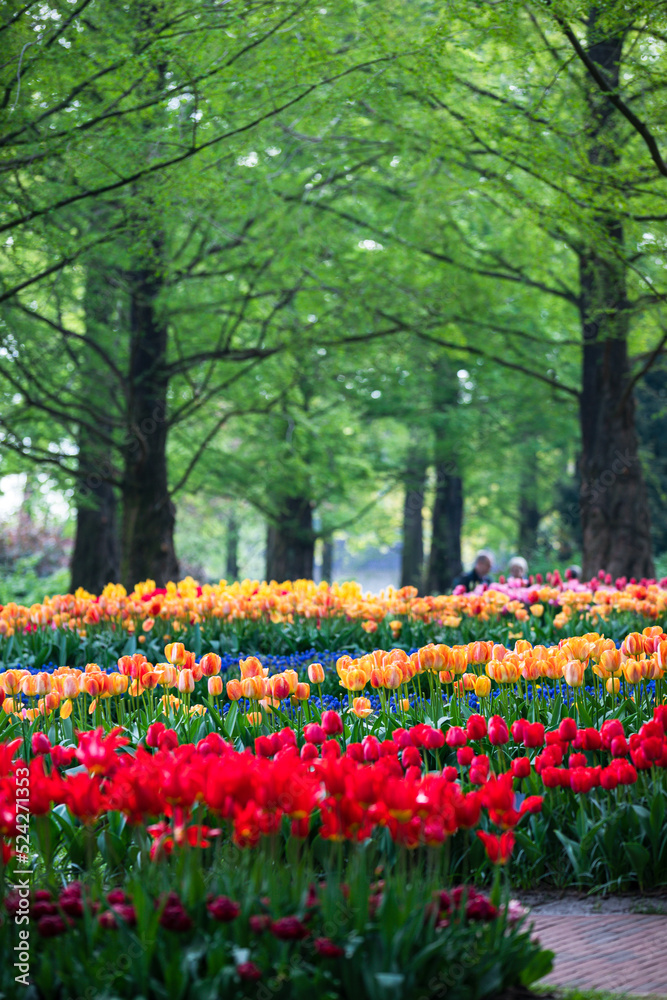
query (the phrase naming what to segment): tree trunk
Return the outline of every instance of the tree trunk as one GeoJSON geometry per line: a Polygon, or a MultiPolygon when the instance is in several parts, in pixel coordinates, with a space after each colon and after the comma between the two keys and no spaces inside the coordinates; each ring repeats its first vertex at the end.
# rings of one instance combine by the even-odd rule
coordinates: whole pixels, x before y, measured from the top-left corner
{"type": "Polygon", "coordinates": [[[123,489],[122,582],[129,588],[146,579],[153,579],[159,587],[178,577],[178,566],[174,545],[175,509],[168,491],[167,456],[167,395],[168,381],[165,369],[167,346],[167,325],[157,312],[156,299],[161,287],[158,269],[162,254],[162,238],[158,237],[152,242],[158,264],[140,266],[130,274],[130,350],[128,439],[126,443],[123,489]]]}
{"type": "MultiPolygon", "coordinates": [[[[654,575],[647,494],[638,453],[633,395],[630,390],[627,340],[629,321],[622,223],[610,214],[596,219],[600,235],[595,245],[580,253],[580,308],[583,337],[583,382],[580,411],[582,433],[581,478],[581,511],[583,542],[583,577],[590,578],[602,569],[614,576],[642,578],[654,575]]],[[[588,93],[589,123],[588,161],[599,169],[613,166],[619,158],[613,132],[613,105],[592,83],[588,93]]],[[[598,38],[598,12],[594,7],[588,22],[588,55],[601,68],[614,89],[618,83],[624,37],[598,38]]]]}
{"type": "Polygon", "coordinates": [[[537,549],[537,536],[541,516],[538,503],[538,455],[534,452],[527,456],[520,474],[520,492],[518,508],[518,553],[528,561],[537,549]]]}
{"type": "MultiPolygon", "coordinates": [[[[98,595],[107,583],[119,581],[120,575],[120,552],[116,493],[111,481],[113,474],[112,448],[99,437],[95,437],[85,428],[80,428],[78,438],[78,466],[79,476],[76,492],[76,534],[70,565],[70,588],[72,592],[81,587],[98,595]]],[[[104,270],[94,260],[87,271],[84,304],[86,323],[86,337],[91,340],[100,336],[112,313],[109,300],[109,287],[104,270]]],[[[97,402],[109,389],[100,383],[100,373],[91,360],[84,378],[89,391],[95,394],[97,402]]],[[[111,425],[100,428],[106,436],[111,436],[111,425]]]]}
{"type": "Polygon", "coordinates": [[[321,577],[322,581],[332,584],[333,576],[334,548],[334,543],[331,537],[323,538],[322,549],[322,556],[321,577]]]}
{"type": "Polygon", "coordinates": [[[267,541],[266,579],[281,582],[286,580],[307,579],[313,578],[315,537],[312,521],[312,506],[310,500],[304,497],[293,497],[284,499],[278,520],[269,526],[267,541]]]}
{"type": "Polygon", "coordinates": [[[423,586],[424,564],[423,521],[423,510],[427,468],[426,461],[413,454],[409,458],[404,479],[405,491],[403,514],[400,587],[411,586],[421,590],[423,586]]]}
{"type": "Polygon", "coordinates": [[[432,537],[426,585],[426,589],[429,594],[446,592],[451,589],[453,581],[462,572],[461,551],[461,533],[463,514],[463,496],[462,479],[452,468],[452,462],[447,462],[436,465],[436,490],[432,516],[432,537]]]}
{"type": "Polygon", "coordinates": [[[227,523],[226,556],[226,578],[229,582],[237,580],[239,575],[238,560],[238,556],[240,532],[240,527],[234,510],[231,510],[228,516],[227,523]]]}
{"type": "Polygon", "coordinates": [[[105,463],[108,463],[108,455],[102,458],[101,464],[97,462],[97,449],[80,434],[78,464],[81,477],[77,490],[76,527],[75,541],[70,564],[70,588],[72,592],[81,587],[95,594],[99,594],[108,582],[118,582],[120,575],[117,500],[113,486],[104,479],[105,463]]]}

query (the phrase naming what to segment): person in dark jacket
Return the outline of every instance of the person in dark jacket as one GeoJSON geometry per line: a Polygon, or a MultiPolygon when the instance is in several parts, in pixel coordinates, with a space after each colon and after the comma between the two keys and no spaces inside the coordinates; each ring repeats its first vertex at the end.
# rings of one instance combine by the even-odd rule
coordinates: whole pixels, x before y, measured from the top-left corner
{"type": "Polygon", "coordinates": [[[492,567],[492,561],[489,553],[483,551],[478,553],[473,567],[471,571],[462,575],[455,580],[454,586],[464,586],[467,591],[472,591],[480,584],[484,583],[489,584],[491,580],[489,575],[492,567]]]}

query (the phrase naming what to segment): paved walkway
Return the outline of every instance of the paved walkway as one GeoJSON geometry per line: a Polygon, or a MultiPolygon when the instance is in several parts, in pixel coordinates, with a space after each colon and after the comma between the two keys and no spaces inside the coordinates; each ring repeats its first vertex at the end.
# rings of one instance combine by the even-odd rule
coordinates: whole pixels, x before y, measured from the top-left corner
{"type": "Polygon", "coordinates": [[[542,912],[538,908],[530,914],[529,919],[534,925],[534,931],[541,943],[555,953],[554,970],[540,982],[540,986],[576,987],[583,990],[606,990],[638,996],[667,997],[667,916],[626,913],[620,914],[605,914],[567,915],[542,912]]]}

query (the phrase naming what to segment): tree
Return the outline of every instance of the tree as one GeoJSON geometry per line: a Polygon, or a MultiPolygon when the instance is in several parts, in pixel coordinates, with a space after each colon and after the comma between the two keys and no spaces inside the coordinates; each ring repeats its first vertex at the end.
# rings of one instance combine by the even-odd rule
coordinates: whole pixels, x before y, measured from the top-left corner
{"type": "MultiPolygon", "coordinates": [[[[615,574],[642,576],[652,574],[646,493],[637,452],[632,391],[667,343],[663,331],[631,359],[632,321],[661,302],[658,244],[649,227],[666,217],[661,183],[666,171],[657,140],[664,76],[656,62],[665,45],[665,15],[661,5],[612,3],[602,8],[583,3],[447,5],[447,24],[433,27],[433,44],[392,68],[392,112],[379,104],[369,110],[383,129],[398,121],[393,135],[407,165],[393,174],[394,215],[386,209],[391,198],[349,206],[344,215],[385,245],[401,246],[440,264],[456,283],[456,274],[492,281],[500,300],[485,317],[468,310],[457,319],[469,352],[530,376],[579,402],[580,412],[584,572],[589,575],[603,567],[615,574]],[[577,381],[565,382],[557,371],[562,349],[576,334],[581,358],[577,381]],[[564,318],[564,326],[546,336],[529,317],[543,314],[547,298],[554,298],[564,318]],[[503,306],[512,300],[512,322],[508,324],[503,306]],[[536,363],[535,344],[548,363],[536,363]],[[505,344],[498,350],[493,347],[497,335],[505,344]],[[649,224],[648,242],[640,236],[649,224]]],[[[441,330],[431,336],[445,347],[456,346],[441,330]]],[[[404,321],[421,337],[414,314],[404,321]]],[[[337,206],[319,203],[317,211],[341,211],[337,206]]]]}
{"type": "MultiPolygon", "coordinates": [[[[362,35],[341,49],[337,38],[356,26],[354,4],[340,10],[333,34],[322,23],[322,10],[307,2],[277,9],[261,3],[201,8],[173,2],[92,9],[84,0],[73,10],[64,2],[51,8],[52,29],[30,5],[14,10],[4,24],[10,58],[5,65],[4,105],[7,128],[0,140],[0,167],[5,205],[0,230],[10,234],[1,300],[5,307],[5,350],[21,351],[20,371],[0,370],[16,402],[3,421],[5,446],[40,463],[49,463],[81,482],[101,481],[80,506],[81,522],[72,584],[92,582],[85,559],[108,567],[106,531],[96,535],[92,523],[114,525],[107,508],[119,491],[122,504],[121,577],[128,586],[149,575],[162,584],[178,571],[173,541],[174,509],[167,468],[167,438],[174,426],[190,422],[252,364],[284,348],[286,327],[293,333],[293,315],[283,327],[280,314],[310,282],[302,265],[276,275],[274,242],[246,245],[249,230],[260,230],[257,216],[229,211],[229,188],[222,199],[216,171],[222,144],[236,175],[245,135],[332,84],[392,58],[365,59],[362,35]],[[184,284],[229,276],[240,269],[239,288],[228,290],[217,330],[210,322],[191,339],[175,324],[173,304],[184,284]],[[123,297],[113,350],[106,349],[82,321],[84,288],[93,288],[102,251],[123,297]],[[39,414],[46,414],[60,427],[46,447],[21,432],[39,414]],[[306,47],[302,67],[310,77],[303,85],[293,80],[290,55],[306,47]],[[38,323],[56,340],[45,355],[33,331],[38,323]],[[211,206],[203,198],[215,187],[218,231],[212,234],[211,206]],[[92,552],[89,544],[97,537],[106,541],[92,552]],[[237,366],[218,377],[219,364],[237,366]],[[235,235],[220,240],[222,228],[235,235]]],[[[183,487],[210,440],[232,414],[220,400],[175,489],[183,487]]]]}

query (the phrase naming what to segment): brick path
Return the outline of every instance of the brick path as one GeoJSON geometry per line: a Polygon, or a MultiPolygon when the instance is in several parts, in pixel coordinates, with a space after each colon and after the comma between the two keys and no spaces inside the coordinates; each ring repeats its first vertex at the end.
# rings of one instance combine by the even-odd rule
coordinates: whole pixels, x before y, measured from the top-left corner
{"type": "Polygon", "coordinates": [[[534,931],[541,943],[555,953],[554,970],[539,983],[543,986],[575,987],[585,990],[599,989],[640,996],[667,997],[667,916],[636,914],[591,914],[571,916],[543,913],[532,911],[528,919],[534,923],[534,931]]]}

